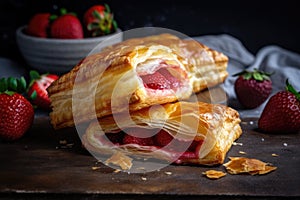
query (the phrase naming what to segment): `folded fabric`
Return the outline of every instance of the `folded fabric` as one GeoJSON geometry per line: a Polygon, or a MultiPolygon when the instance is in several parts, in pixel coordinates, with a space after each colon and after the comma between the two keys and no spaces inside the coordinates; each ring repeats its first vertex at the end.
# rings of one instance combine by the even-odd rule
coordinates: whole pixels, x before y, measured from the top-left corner
{"type": "Polygon", "coordinates": [[[237,99],[234,90],[234,83],[237,78],[232,76],[232,75],[245,69],[249,70],[253,70],[254,68],[268,72],[275,72],[271,77],[273,84],[273,89],[270,97],[277,92],[284,89],[286,79],[300,91],[300,88],[297,88],[297,83],[299,83],[300,77],[300,55],[296,53],[274,45],[266,46],[259,50],[255,56],[249,52],[246,48],[238,39],[226,34],[220,35],[211,35],[192,38],[206,45],[211,48],[223,53],[229,57],[228,69],[229,75],[223,86],[229,98],[228,101],[229,106],[237,109],[242,117],[259,117],[267,101],[256,109],[247,110],[242,108],[237,99]]]}

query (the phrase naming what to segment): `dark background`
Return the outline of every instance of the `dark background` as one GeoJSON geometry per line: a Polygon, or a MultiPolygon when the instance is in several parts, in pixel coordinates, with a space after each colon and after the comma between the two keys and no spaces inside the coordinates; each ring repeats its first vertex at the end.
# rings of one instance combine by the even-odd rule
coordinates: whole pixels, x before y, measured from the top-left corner
{"type": "Polygon", "coordinates": [[[82,16],[84,11],[94,4],[107,3],[115,14],[115,18],[122,30],[126,30],[134,28],[149,26],[169,28],[183,33],[190,36],[198,36],[212,34],[229,34],[239,39],[249,51],[255,54],[260,48],[266,45],[274,44],[295,52],[300,53],[300,48],[299,7],[296,5],[297,1],[283,0],[285,1],[259,1],[255,0],[249,1],[239,1],[227,0],[219,1],[163,0],[153,0],[149,1],[135,0],[125,0],[121,1],[115,0],[106,1],[98,0],[0,0],[0,57],[7,57],[16,60],[22,60],[15,41],[15,32],[18,27],[26,24],[33,15],[38,12],[52,12],[63,6],[70,11],[77,12],[78,16],[82,16]]]}

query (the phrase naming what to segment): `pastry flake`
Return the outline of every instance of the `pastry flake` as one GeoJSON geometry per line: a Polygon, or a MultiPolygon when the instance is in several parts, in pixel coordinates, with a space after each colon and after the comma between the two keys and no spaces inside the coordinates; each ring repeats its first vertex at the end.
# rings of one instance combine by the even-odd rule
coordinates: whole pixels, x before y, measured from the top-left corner
{"type": "Polygon", "coordinates": [[[218,179],[222,177],[226,176],[226,173],[218,170],[208,170],[202,173],[202,174],[206,176],[207,178],[212,179],[218,179]]]}
{"type": "Polygon", "coordinates": [[[122,170],[129,170],[132,166],[132,158],[131,158],[127,156],[123,153],[119,151],[116,152],[109,158],[104,162],[108,165],[109,163],[110,165],[110,163],[115,165],[121,167],[122,170]]]}
{"type": "Polygon", "coordinates": [[[228,172],[228,173],[233,174],[250,173],[248,174],[254,175],[258,174],[260,175],[268,173],[277,169],[277,167],[273,166],[272,166],[268,163],[266,163],[257,159],[242,157],[230,157],[230,161],[226,162],[228,163],[223,164],[228,172]]]}

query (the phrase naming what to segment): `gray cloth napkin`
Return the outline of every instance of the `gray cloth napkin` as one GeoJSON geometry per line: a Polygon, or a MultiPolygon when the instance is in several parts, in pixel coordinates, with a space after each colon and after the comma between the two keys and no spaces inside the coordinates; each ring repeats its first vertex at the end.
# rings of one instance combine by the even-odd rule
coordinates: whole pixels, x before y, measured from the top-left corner
{"type": "Polygon", "coordinates": [[[228,101],[228,105],[238,110],[242,118],[243,117],[259,117],[264,107],[268,100],[263,103],[262,105],[257,108],[249,110],[250,109],[245,109],[239,104],[234,91],[234,83],[237,78],[232,76],[232,75],[245,69],[253,70],[255,68],[268,72],[275,72],[271,77],[273,84],[273,89],[269,98],[277,92],[285,89],[285,82],[287,78],[296,90],[300,91],[300,55],[294,52],[282,48],[278,46],[266,46],[259,50],[256,55],[251,54],[246,48],[238,39],[226,34],[221,35],[213,35],[194,37],[193,39],[197,40],[211,48],[223,53],[229,57],[228,71],[229,75],[224,84],[223,87],[229,97],[228,101]]]}

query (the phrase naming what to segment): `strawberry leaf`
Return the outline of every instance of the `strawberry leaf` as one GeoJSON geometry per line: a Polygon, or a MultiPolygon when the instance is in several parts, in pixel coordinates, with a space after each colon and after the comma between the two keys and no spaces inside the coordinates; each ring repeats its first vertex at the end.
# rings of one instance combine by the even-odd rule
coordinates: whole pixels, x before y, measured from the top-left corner
{"type": "Polygon", "coordinates": [[[68,13],[67,11],[68,10],[64,8],[60,8],[60,14],[63,15],[64,15],[68,13]]]}
{"type": "Polygon", "coordinates": [[[270,80],[270,75],[263,74],[261,75],[263,79],[264,80],[270,80]]]}
{"type": "Polygon", "coordinates": [[[5,91],[4,93],[10,96],[11,96],[16,93],[13,91],[5,91]]]}
{"type": "Polygon", "coordinates": [[[88,24],[87,28],[90,32],[90,30],[98,29],[99,28],[99,24],[95,22],[91,22],[93,23],[88,24]]]}
{"type": "Polygon", "coordinates": [[[7,81],[8,83],[8,90],[11,90],[16,91],[17,89],[17,84],[18,86],[16,78],[10,77],[9,77],[7,81]]]}
{"type": "Polygon", "coordinates": [[[7,79],[5,78],[1,78],[0,81],[0,93],[2,93],[6,91],[8,87],[7,79]]]}
{"type": "Polygon", "coordinates": [[[57,15],[53,14],[52,15],[51,14],[49,18],[50,22],[56,21],[55,20],[59,17],[57,15]]]}
{"type": "Polygon", "coordinates": [[[295,90],[293,86],[289,83],[288,78],[286,81],[286,90],[294,94],[298,100],[299,102],[300,100],[300,93],[295,90]]]}
{"type": "Polygon", "coordinates": [[[246,80],[248,80],[252,78],[256,80],[257,81],[259,81],[270,80],[270,76],[274,73],[267,73],[263,71],[260,71],[255,68],[253,71],[250,71],[244,70],[235,74],[232,75],[235,76],[244,76],[242,77],[246,80]]]}
{"type": "Polygon", "coordinates": [[[113,23],[114,30],[117,30],[118,26],[116,21],[114,19],[112,23],[113,23]]]}
{"type": "Polygon", "coordinates": [[[262,75],[258,72],[254,72],[253,74],[253,78],[256,80],[261,81],[263,81],[263,79],[262,75]]]}
{"type": "Polygon", "coordinates": [[[247,73],[243,75],[243,78],[247,80],[251,79],[252,75],[253,74],[247,73]]]}
{"type": "Polygon", "coordinates": [[[34,80],[40,79],[41,78],[40,74],[36,71],[35,70],[31,70],[29,73],[31,81],[34,80]]]}
{"type": "Polygon", "coordinates": [[[31,101],[32,100],[35,100],[37,97],[37,93],[35,89],[30,96],[31,101]]]}
{"type": "Polygon", "coordinates": [[[27,87],[26,81],[24,77],[22,77],[19,79],[13,77],[9,77],[7,78],[1,78],[0,81],[0,93],[5,93],[9,94],[8,91],[11,92],[17,92],[21,94],[22,93],[26,91],[26,85],[27,87]]]}
{"type": "Polygon", "coordinates": [[[27,87],[26,81],[24,77],[19,78],[21,79],[17,79],[17,91],[18,93],[22,93],[26,91],[26,85],[27,87]]]}
{"type": "Polygon", "coordinates": [[[102,18],[102,17],[98,11],[94,10],[92,13],[93,16],[97,19],[101,20],[102,18]]]}
{"type": "Polygon", "coordinates": [[[110,6],[109,8],[108,4],[104,4],[106,12],[109,13],[111,13],[110,6]]]}

